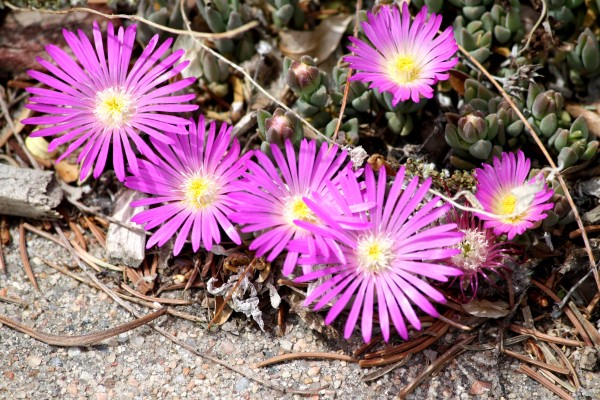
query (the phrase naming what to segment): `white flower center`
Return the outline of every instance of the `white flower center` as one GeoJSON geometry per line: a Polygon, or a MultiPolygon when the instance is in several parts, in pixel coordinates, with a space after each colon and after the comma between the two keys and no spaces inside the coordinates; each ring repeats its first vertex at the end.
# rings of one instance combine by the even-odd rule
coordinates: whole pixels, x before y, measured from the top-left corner
{"type": "Polygon", "coordinates": [[[357,247],[355,251],[357,258],[359,267],[368,272],[383,272],[389,268],[394,258],[393,247],[393,241],[385,236],[378,236],[372,234],[359,238],[357,247]]]}
{"type": "Polygon", "coordinates": [[[488,254],[489,243],[485,236],[485,233],[476,229],[468,229],[460,231],[465,234],[463,241],[455,246],[462,251],[451,258],[454,264],[465,271],[477,271],[487,259],[488,254]]]}
{"type": "Polygon", "coordinates": [[[96,116],[106,127],[117,128],[121,127],[127,123],[133,113],[134,105],[131,96],[122,88],[111,87],[99,92],[96,95],[96,106],[94,112],[96,116]]]}
{"type": "Polygon", "coordinates": [[[209,177],[203,176],[191,176],[184,184],[182,190],[185,196],[184,201],[187,205],[196,210],[201,210],[210,205],[213,204],[218,191],[218,185],[214,180],[209,177]]]}

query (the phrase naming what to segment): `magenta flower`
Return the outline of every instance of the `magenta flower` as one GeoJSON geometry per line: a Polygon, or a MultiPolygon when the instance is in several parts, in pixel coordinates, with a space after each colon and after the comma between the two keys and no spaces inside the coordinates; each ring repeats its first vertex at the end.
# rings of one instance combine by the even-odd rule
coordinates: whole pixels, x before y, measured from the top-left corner
{"type": "MultiPolygon", "coordinates": [[[[337,147],[329,148],[328,143],[323,143],[317,154],[315,141],[301,140],[298,159],[290,139],[285,141],[285,156],[277,146],[272,145],[271,149],[276,165],[262,152],[255,152],[257,162],[247,161],[248,172],[239,184],[240,191],[233,195],[238,202],[234,207],[235,211],[231,216],[231,220],[241,224],[243,232],[254,232],[259,234],[249,246],[249,250],[256,250],[256,255],[260,257],[268,253],[267,259],[270,263],[285,250],[291,239],[304,238],[312,248],[316,246],[324,252],[328,252],[328,243],[319,237],[297,226],[293,221],[300,220],[317,222],[315,215],[307,206],[303,199],[313,193],[326,194],[326,185],[340,169],[347,156],[345,151],[339,152],[337,147]]],[[[286,256],[283,268],[284,275],[289,275],[297,264],[298,252],[289,251],[286,256]]]]}
{"type": "Polygon", "coordinates": [[[493,284],[495,280],[490,277],[492,273],[502,278],[500,271],[504,269],[510,270],[504,263],[519,252],[515,243],[499,241],[491,229],[485,228],[482,221],[478,220],[472,213],[466,212],[459,214],[455,211],[453,219],[457,224],[458,230],[464,234],[463,240],[455,246],[460,252],[450,258],[449,263],[462,271],[463,275],[459,277],[461,290],[466,297],[471,299],[475,297],[478,289],[480,276],[493,284]]]}
{"type": "Polygon", "coordinates": [[[239,158],[240,147],[236,138],[230,147],[232,128],[223,122],[217,135],[215,121],[211,122],[207,133],[205,127],[204,117],[200,116],[197,127],[190,119],[190,135],[165,134],[175,144],[166,144],[152,136],[151,140],[161,157],[153,161],[139,160],[138,175],[127,177],[125,184],[128,188],[153,195],[154,196],[131,203],[133,207],[153,205],[157,207],[137,213],[131,220],[139,224],[145,224],[145,229],[151,229],[162,225],[148,240],[147,249],[158,243],[160,247],[177,233],[173,251],[175,255],[179,254],[186,240],[191,235],[192,250],[197,251],[202,243],[205,249],[209,250],[221,241],[220,228],[235,244],[241,244],[241,239],[228,217],[232,210],[231,192],[236,190],[235,183],[245,170],[245,157],[239,158]]]}
{"type": "Polygon", "coordinates": [[[194,94],[171,96],[176,92],[191,85],[196,78],[190,78],[159,86],[174,77],[186,67],[189,61],[173,65],[183,56],[184,50],[178,50],[161,60],[170,47],[172,39],[167,40],[157,48],[158,35],[154,36],[130,69],[130,64],[136,33],[135,24],[125,30],[120,26],[116,35],[112,23],[108,24],[106,48],[98,25],[95,21],[93,29],[94,45],[81,30],[77,34],[63,29],[63,34],[76,59],[72,59],[66,52],[54,45],[47,45],[46,50],[55,64],[41,58],[36,59],[50,74],[32,70],[28,71],[29,75],[53,89],[31,87],[27,89],[32,95],[27,108],[50,115],[29,118],[22,120],[24,124],[53,125],[34,132],[31,137],[58,136],[49,144],[49,152],[66,143],[71,143],[59,160],[66,157],[79,147],[83,146],[77,161],[82,164],[80,178],[86,177],[95,162],[93,175],[96,179],[103,172],[111,145],[114,169],[118,180],[123,181],[125,174],[124,151],[129,169],[137,174],[138,166],[130,141],[134,143],[138,150],[149,159],[157,158],[140,136],[140,131],[166,143],[174,143],[174,139],[162,132],[186,134],[184,126],[190,122],[183,118],[166,114],[197,110],[198,105],[180,104],[194,99],[194,94]]]}
{"type": "Polygon", "coordinates": [[[437,317],[438,313],[431,301],[445,303],[445,296],[428,283],[425,278],[446,282],[448,277],[461,275],[461,271],[438,262],[458,254],[459,250],[451,247],[461,242],[463,234],[457,231],[454,223],[430,226],[448,212],[449,205],[438,206],[439,198],[424,201],[431,183],[430,178],[421,184],[416,177],[405,184],[405,171],[403,166],[388,190],[385,169],[381,168],[377,182],[371,168],[366,166],[364,200],[355,176],[349,173],[339,177],[341,192],[336,195],[336,208],[315,194],[314,201],[305,198],[306,203],[322,222],[320,226],[307,221],[296,221],[298,225],[315,233],[334,238],[341,245],[342,257],[334,254],[324,255],[312,251],[306,244],[299,240],[293,242],[289,248],[303,253],[298,262],[310,264],[328,264],[325,268],[301,276],[296,280],[302,282],[323,278],[323,283],[310,292],[305,302],[306,306],[319,299],[314,309],[318,310],[333,300],[333,304],[324,321],[328,324],[336,319],[350,301],[352,305],[345,327],[344,337],[348,338],[352,334],[360,313],[363,339],[368,343],[372,334],[374,307],[376,302],[383,337],[387,341],[390,336],[390,319],[402,338],[408,339],[408,332],[405,319],[416,329],[421,329],[421,323],[414,309],[414,305],[433,317],[437,317]],[[340,225],[341,220],[347,222],[352,217],[369,222],[369,227],[361,230],[345,230],[340,225]],[[350,208],[343,203],[358,204],[362,202],[374,205],[370,211],[361,211],[350,214],[337,210],[350,208]]]}
{"type": "Polygon", "coordinates": [[[457,64],[458,58],[449,59],[459,50],[450,26],[440,35],[435,37],[441,25],[442,16],[434,14],[427,20],[427,8],[423,7],[412,23],[407,3],[403,2],[401,14],[397,6],[382,6],[376,14],[368,13],[368,20],[362,23],[364,33],[372,45],[354,37],[349,38],[353,45],[348,48],[355,54],[344,58],[349,63],[351,68],[359,71],[350,79],[372,84],[369,87],[393,93],[393,104],[410,99],[418,103],[421,96],[428,98],[434,97],[432,87],[437,81],[449,79],[448,71],[457,64]]]}
{"type": "Polygon", "coordinates": [[[545,211],[553,208],[553,204],[549,202],[553,194],[553,190],[547,187],[541,174],[526,182],[530,169],[530,160],[525,158],[524,152],[518,150],[516,159],[514,153],[502,153],[501,159],[495,156],[493,166],[486,164],[482,164],[483,169],[475,169],[475,176],[478,180],[475,196],[485,211],[499,216],[495,217],[479,214],[479,218],[486,221],[484,227],[493,229],[496,234],[507,233],[509,240],[531,228],[539,221],[543,220],[546,216],[545,211]]]}

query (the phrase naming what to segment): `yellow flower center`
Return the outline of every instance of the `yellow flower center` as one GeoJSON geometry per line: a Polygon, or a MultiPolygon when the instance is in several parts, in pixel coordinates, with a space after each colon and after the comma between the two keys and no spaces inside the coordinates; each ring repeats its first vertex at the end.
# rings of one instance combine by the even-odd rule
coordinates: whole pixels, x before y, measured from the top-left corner
{"type": "Polygon", "coordinates": [[[284,210],[284,215],[289,224],[295,227],[294,220],[300,220],[313,223],[317,221],[317,217],[315,215],[306,204],[303,200],[301,196],[297,196],[289,199],[285,205],[284,210]]]}
{"type": "MultiPolygon", "coordinates": [[[[516,196],[509,193],[504,196],[499,202],[496,209],[496,214],[503,215],[510,215],[516,212],[517,199],[518,200],[516,196]]],[[[511,223],[513,224],[521,221],[521,215],[516,215],[518,216],[513,216],[503,219],[504,222],[511,223]]]]}
{"type": "Polygon", "coordinates": [[[391,75],[395,82],[402,84],[411,83],[419,77],[421,70],[417,65],[414,58],[408,55],[400,55],[393,61],[391,75]]]}
{"type": "Polygon", "coordinates": [[[394,254],[392,250],[393,242],[389,238],[370,235],[359,239],[356,251],[358,265],[364,270],[370,272],[381,272],[389,268],[394,258],[394,254]]]}
{"type": "Polygon", "coordinates": [[[185,196],[185,201],[188,205],[197,210],[201,210],[212,204],[217,193],[217,185],[213,180],[207,177],[195,176],[187,180],[187,181],[184,185],[183,191],[185,196]]]}
{"type": "Polygon", "coordinates": [[[125,92],[122,88],[108,88],[96,94],[96,107],[94,111],[95,115],[102,123],[108,127],[121,127],[126,124],[133,113],[133,102],[130,95],[125,92]]]}

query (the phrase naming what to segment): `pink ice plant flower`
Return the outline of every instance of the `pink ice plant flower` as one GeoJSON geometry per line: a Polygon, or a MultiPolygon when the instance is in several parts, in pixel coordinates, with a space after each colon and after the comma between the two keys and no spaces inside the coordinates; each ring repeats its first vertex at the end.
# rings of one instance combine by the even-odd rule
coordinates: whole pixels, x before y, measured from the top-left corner
{"type": "Polygon", "coordinates": [[[497,279],[491,275],[503,277],[502,270],[510,271],[510,267],[506,264],[515,256],[520,253],[518,246],[514,242],[500,241],[498,236],[489,228],[485,228],[482,221],[470,212],[459,212],[455,210],[450,220],[456,222],[458,230],[464,234],[463,240],[455,246],[461,252],[448,259],[449,263],[462,271],[463,275],[459,278],[461,291],[468,302],[476,297],[480,278],[494,284],[497,279]]]}
{"type": "Polygon", "coordinates": [[[459,58],[451,58],[459,48],[454,38],[452,27],[447,27],[441,35],[435,37],[442,23],[442,16],[434,13],[427,17],[427,7],[423,7],[412,23],[408,6],[405,1],[402,5],[402,12],[395,6],[382,6],[376,14],[368,13],[368,20],[361,24],[369,43],[355,37],[348,38],[354,44],[348,48],[355,54],[344,58],[356,72],[350,79],[370,83],[371,88],[377,89],[381,92],[389,92],[393,94],[393,104],[410,99],[415,102],[419,102],[421,98],[433,98],[433,85],[440,80],[446,80],[450,77],[448,71],[457,64],[459,58]]]}
{"type": "Polygon", "coordinates": [[[56,136],[47,149],[52,151],[62,144],[71,143],[58,161],[65,158],[75,150],[83,146],[77,160],[81,165],[81,178],[86,177],[93,166],[93,177],[98,178],[105,168],[111,143],[113,165],[117,178],[122,182],[125,176],[125,163],[135,174],[139,168],[131,141],[146,158],[155,159],[153,152],[140,136],[140,131],[164,143],[174,143],[173,137],[163,132],[186,134],[187,119],[167,114],[197,110],[197,105],[181,104],[194,99],[194,94],[171,95],[193,84],[195,77],[161,85],[177,75],[186,67],[189,61],[174,64],[185,54],[183,50],[176,51],[162,59],[169,49],[173,39],[168,39],[158,47],[158,34],[152,38],[135,63],[130,69],[136,33],[136,26],[119,27],[116,35],[112,24],[108,23],[107,39],[105,44],[99,25],[95,22],[93,28],[93,45],[81,29],[77,34],[65,29],[62,33],[76,60],[56,45],[47,45],[46,50],[54,63],[40,57],[36,59],[49,73],[32,70],[28,71],[29,75],[52,89],[32,87],[26,89],[33,95],[26,106],[31,110],[48,114],[24,119],[23,124],[52,125],[33,132],[32,137],[56,136]]]}
{"type": "MultiPolygon", "coordinates": [[[[329,244],[321,238],[297,226],[293,221],[300,220],[317,222],[315,215],[307,206],[303,198],[310,197],[312,193],[326,194],[326,185],[340,169],[347,158],[347,151],[339,151],[337,146],[331,147],[326,143],[322,144],[318,152],[315,140],[301,140],[298,156],[290,140],[286,140],[283,153],[276,144],[270,147],[275,164],[261,151],[255,152],[256,161],[247,161],[248,171],[238,185],[241,190],[232,195],[236,200],[235,211],[231,216],[231,220],[242,225],[241,232],[254,232],[256,237],[249,245],[249,250],[255,250],[258,257],[266,255],[267,261],[271,262],[286,250],[288,243],[293,239],[303,238],[312,248],[317,247],[327,253],[329,244]]],[[[298,253],[290,250],[286,255],[283,267],[283,275],[290,275],[297,264],[298,253]]]]}
{"type": "Polygon", "coordinates": [[[230,146],[232,127],[223,122],[217,134],[215,121],[211,122],[208,131],[205,127],[205,118],[201,115],[196,126],[191,120],[189,135],[165,134],[174,144],[167,144],[153,137],[150,139],[161,157],[151,161],[139,160],[139,167],[137,175],[126,177],[125,184],[128,188],[152,195],[151,197],[133,202],[132,207],[147,206],[157,206],[134,215],[131,221],[143,225],[148,230],[162,225],[148,240],[147,249],[158,243],[160,247],[176,235],[173,252],[177,256],[190,235],[193,250],[197,251],[202,243],[205,249],[210,250],[213,244],[221,243],[221,229],[236,244],[241,244],[241,238],[229,218],[233,201],[230,194],[236,190],[236,182],[245,170],[245,156],[240,158],[240,147],[236,138],[230,146]]]}
{"type": "Polygon", "coordinates": [[[551,201],[553,190],[547,187],[543,176],[540,174],[527,181],[530,170],[530,160],[526,158],[523,152],[519,150],[516,155],[512,153],[502,153],[501,158],[495,157],[492,165],[482,163],[482,168],[474,170],[477,181],[475,196],[485,211],[497,215],[493,216],[478,213],[478,217],[485,221],[485,228],[493,228],[495,234],[506,233],[509,240],[531,228],[546,217],[545,211],[552,209],[554,205],[551,201]]]}
{"type": "Polygon", "coordinates": [[[427,279],[445,282],[451,277],[462,275],[461,271],[441,262],[459,253],[455,247],[463,238],[463,233],[457,231],[455,222],[432,225],[448,212],[450,205],[440,205],[437,197],[425,200],[432,181],[428,178],[421,185],[417,176],[405,182],[405,168],[400,169],[392,185],[388,187],[385,169],[381,168],[377,181],[371,168],[367,166],[365,172],[364,190],[353,174],[340,175],[339,179],[341,191],[334,195],[335,202],[326,202],[317,195],[313,195],[313,200],[305,199],[306,203],[323,223],[316,225],[308,221],[295,221],[298,225],[314,233],[333,238],[340,244],[341,254],[324,255],[313,251],[300,240],[294,241],[289,248],[303,253],[298,262],[311,265],[324,264],[323,268],[300,276],[296,281],[301,282],[320,280],[320,284],[308,294],[304,305],[310,305],[313,301],[318,300],[313,309],[318,310],[332,302],[332,306],[325,319],[326,324],[332,323],[351,302],[351,308],[345,324],[344,337],[350,338],[360,314],[362,335],[365,342],[369,342],[372,336],[374,307],[376,307],[383,338],[388,342],[390,335],[390,319],[401,338],[408,339],[407,321],[418,331],[421,327],[421,323],[415,311],[415,306],[434,317],[439,315],[432,302],[445,303],[445,296],[430,284],[427,279]],[[355,218],[369,223],[365,229],[344,230],[340,222],[348,223],[349,218],[355,218]],[[347,204],[358,204],[362,202],[373,205],[370,210],[350,213],[347,204]]]}

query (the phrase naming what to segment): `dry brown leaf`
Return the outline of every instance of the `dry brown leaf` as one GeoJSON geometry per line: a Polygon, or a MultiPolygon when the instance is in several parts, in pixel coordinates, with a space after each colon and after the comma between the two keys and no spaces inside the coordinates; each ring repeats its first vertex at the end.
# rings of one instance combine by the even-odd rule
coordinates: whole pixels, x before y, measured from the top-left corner
{"type": "Polygon", "coordinates": [[[463,305],[463,309],[468,313],[475,316],[485,318],[500,318],[504,317],[509,314],[508,303],[502,301],[492,302],[485,300],[474,300],[469,303],[463,305]]]}
{"type": "Polygon", "coordinates": [[[575,118],[582,116],[585,120],[591,133],[598,138],[600,138],[600,114],[585,108],[579,105],[570,103],[572,104],[566,104],[565,108],[570,115],[575,118]]]}
{"type": "Polygon", "coordinates": [[[25,145],[28,150],[32,155],[38,159],[43,160],[50,160],[56,157],[57,151],[48,152],[48,148],[49,144],[43,137],[32,137],[30,136],[25,139],[25,145]]]}
{"type": "Polygon", "coordinates": [[[61,179],[67,183],[71,183],[77,181],[79,174],[79,166],[76,164],[72,164],[67,162],[63,160],[55,164],[54,167],[61,179]]]}
{"type": "Polygon", "coordinates": [[[325,20],[313,31],[300,31],[290,30],[280,31],[279,35],[280,39],[279,44],[279,48],[284,55],[293,59],[297,59],[304,55],[307,55],[317,59],[318,64],[325,61],[335,50],[338,46],[347,27],[353,17],[344,14],[334,16],[325,20]]]}
{"type": "Polygon", "coordinates": [[[464,96],[465,92],[465,88],[464,86],[466,79],[471,78],[467,74],[457,70],[450,70],[449,82],[451,86],[459,95],[464,96]]]}

